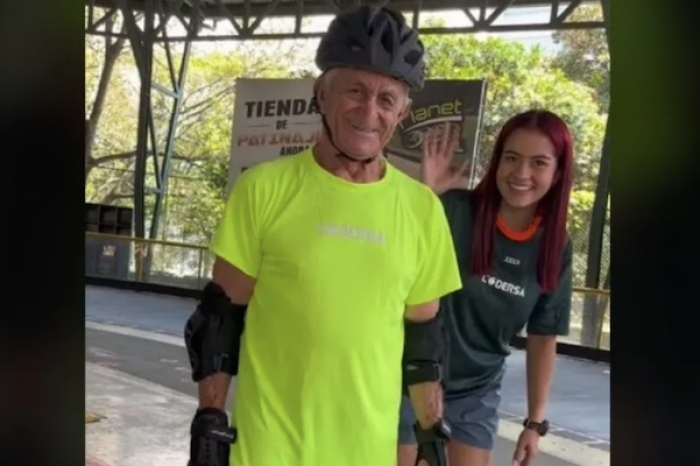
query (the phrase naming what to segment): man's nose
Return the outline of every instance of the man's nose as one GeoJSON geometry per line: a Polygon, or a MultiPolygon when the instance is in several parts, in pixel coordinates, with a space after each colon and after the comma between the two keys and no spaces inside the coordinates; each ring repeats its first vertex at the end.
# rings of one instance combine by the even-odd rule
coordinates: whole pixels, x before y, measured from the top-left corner
{"type": "Polygon", "coordinates": [[[377,113],[378,107],[376,98],[372,96],[363,99],[361,106],[360,104],[360,109],[363,116],[373,118],[377,113]]]}

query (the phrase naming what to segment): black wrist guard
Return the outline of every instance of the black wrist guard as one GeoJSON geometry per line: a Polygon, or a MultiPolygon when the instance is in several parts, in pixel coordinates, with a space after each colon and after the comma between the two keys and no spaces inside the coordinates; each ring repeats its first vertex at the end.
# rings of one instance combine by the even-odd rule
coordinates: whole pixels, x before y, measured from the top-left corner
{"type": "Polygon", "coordinates": [[[451,434],[450,427],[444,420],[441,420],[432,427],[427,429],[422,429],[417,422],[414,426],[414,430],[418,446],[418,452],[416,466],[422,461],[426,461],[429,466],[447,466],[446,447],[451,434]]]}
{"type": "Polygon", "coordinates": [[[221,410],[214,408],[202,408],[197,411],[191,425],[190,459],[187,466],[229,466],[230,445],[236,442],[237,430],[229,427],[226,414],[221,410]]]}

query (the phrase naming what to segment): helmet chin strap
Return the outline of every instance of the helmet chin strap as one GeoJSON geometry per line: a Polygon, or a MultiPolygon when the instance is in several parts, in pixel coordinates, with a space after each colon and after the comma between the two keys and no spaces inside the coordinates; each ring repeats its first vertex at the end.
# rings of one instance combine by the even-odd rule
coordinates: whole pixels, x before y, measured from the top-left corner
{"type": "Polygon", "coordinates": [[[325,132],[327,135],[331,144],[337,151],[337,156],[353,162],[360,163],[366,165],[368,165],[377,159],[379,155],[365,159],[358,159],[350,155],[339,149],[339,148],[335,142],[329,126],[326,120],[325,114],[321,113],[323,127],[325,132]]]}

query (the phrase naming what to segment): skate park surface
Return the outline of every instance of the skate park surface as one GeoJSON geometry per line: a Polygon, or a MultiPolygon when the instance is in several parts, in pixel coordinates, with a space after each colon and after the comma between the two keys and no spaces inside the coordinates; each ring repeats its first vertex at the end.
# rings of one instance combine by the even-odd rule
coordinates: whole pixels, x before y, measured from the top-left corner
{"type": "MultiPolygon", "coordinates": [[[[86,466],[184,466],[187,462],[189,443],[189,425],[196,406],[196,385],[191,381],[189,365],[182,337],[184,325],[196,303],[190,299],[86,285],[86,410],[97,417],[99,421],[86,424],[86,466]]],[[[606,466],[610,464],[610,385],[608,365],[559,356],[547,412],[553,429],[540,442],[540,452],[533,466],[606,466]]],[[[515,445],[527,409],[524,352],[513,349],[503,387],[503,398],[499,436],[494,452],[493,466],[510,466],[515,445]]]]}

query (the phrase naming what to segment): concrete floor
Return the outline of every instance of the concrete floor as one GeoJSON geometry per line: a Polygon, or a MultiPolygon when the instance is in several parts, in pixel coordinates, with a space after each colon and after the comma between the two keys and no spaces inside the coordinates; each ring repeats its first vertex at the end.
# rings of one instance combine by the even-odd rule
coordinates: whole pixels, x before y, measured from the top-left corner
{"type": "MultiPolygon", "coordinates": [[[[563,357],[558,357],[557,370],[550,397],[548,412],[549,419],[562,436],[586,442],[598,448],[608,449],[610,438],[610,388],[609,365],[563,357]]],[[[196,306],[193,300],[146,293],[139,293],[101,287],[86,287],[86,319],[95,322],[114,324],[181,337],[185,322],[196,306]]],[[[526,414],[525,369],[525,353],[515,349],[508,361],[508,368],[504,382],[502,410],[506,416],[522,417],[526,414]]]]}
{"type": "MultiPolygon", "coordinates": [[[[549,405],[548,416],[554,427],[552,437],[574,440],[569,445],[585,445],[594,456],[609,451],[610,423],[609,366],[560,357],[549,405]]],[[[109,368],[193,399],[197,390],[190,379],[189,367],[184,347],[152,340],[153,336],[142,338],[89,328],[86,331],[86,361],[104,368],[109,368]]],[[[139,293],[99,287],[86,287],[86,321],[113,325],[131,329],[139,329],[153,335],[180,342],[184,325],[195,305],[192,300],[145,293],[139,293]]],[[[503,393],[502,418],[516,427],[526,410],[524,353],[516,350],[510,358],[503,393]]],[[[494,465],[505,464],[510,458],[514,445],[506,439],[500,439],[495,454],[494,465]]],[[[570,463],[542,454],[537,462],[538,466],[564,466],[581,463],[570,463]]],[[[126,463],[114,462],[109,464],[138,465],[130,460],[126,463]]]]}
{"type": "Polygon", "coordinates": [[[193,413],[196,409],[196,399],[112,369],[87,363],[86,368],[86,407],[104,417],[98,423],[86,425],[86,466],[171,466],[187,464],[189,453],[189,428],[193,413]]]}

